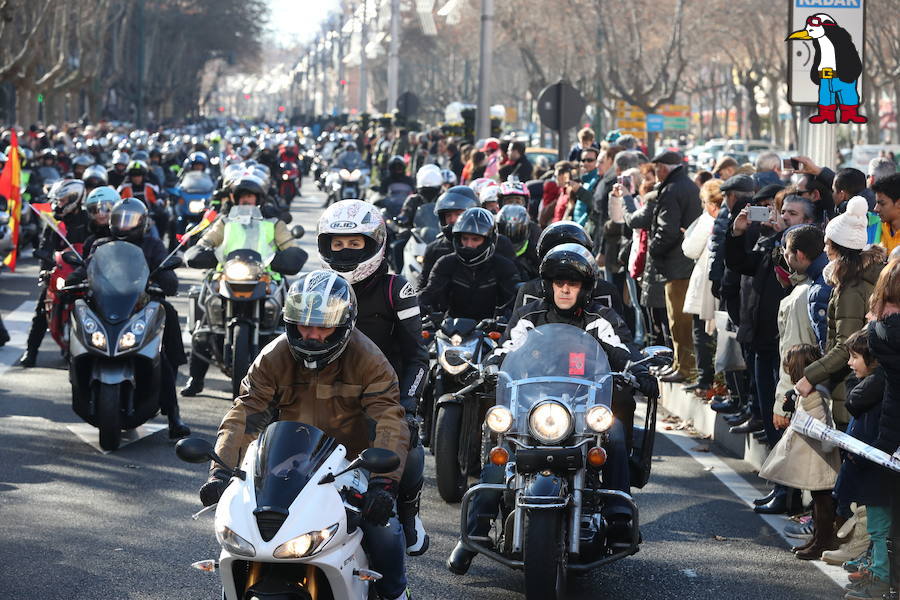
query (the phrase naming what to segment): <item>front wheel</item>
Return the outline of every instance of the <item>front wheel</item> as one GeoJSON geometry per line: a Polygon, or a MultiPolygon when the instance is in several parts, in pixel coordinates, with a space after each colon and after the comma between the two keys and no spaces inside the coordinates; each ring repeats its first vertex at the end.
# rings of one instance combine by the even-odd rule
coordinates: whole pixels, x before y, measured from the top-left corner
{"type": "Polygon", "coordinates": [[[565,538],[563,524],[563,514],[560,510],[529,510],[527,517],[523,555],[525,582],[526,600],[563,600],[566,596],[567,579],[566,566],[565,538]]]}
{"type": "Polygon", "coordinates": [[[460,501],[465,490],[466,474],[462,472],[459,462],[459,444],[462,419],[462,407],[457,404],[443,404],[437,410],[432,447],[434,448],[436,477],[439,494],[445,502],[455,503],[460,501]]]}
{"type": "Polygon", "coordinates": [[[237,323],[234,328],[232,343],[232,397],[236,398],[239,394],[241,382],[246,375],[250,365],[251,359],[251,326],[247,323],[237,323]]]}
{"type": "Polygon", "coordinates": [[[110,384],[98,383],[96,403],[96,420],[99,431],[100,447],[107,451],[114,451],[120,446],[122,433],[121,416],[120,389],[119,384],[110,384]]]}

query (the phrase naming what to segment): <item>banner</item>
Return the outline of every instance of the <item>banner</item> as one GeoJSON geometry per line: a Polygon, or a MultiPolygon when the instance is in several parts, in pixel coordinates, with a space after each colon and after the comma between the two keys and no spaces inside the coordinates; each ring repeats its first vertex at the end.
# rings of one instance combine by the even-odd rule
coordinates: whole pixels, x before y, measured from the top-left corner
{"type": "Polygon", "coordinates": [[[889,469],[900,472],[900,449],[892,456],[883,451],[873,447],[841,431],[829,427],[807,414],[800,416],[796,416],[791,422],[791,428],[801,434],[841,448],[889,469]]]}
{"type": "Polygon", "coordinates": [[[11,231],[11,238],[12,248],[10,252],[3,260],[3,265],[7,266],[11,271],[15,271],[21,216],[21,171],[17,135],[15,129],[11,129],[10,145],[7,149],[7,161],[0,176],[0,194],[6,198],[10,216],[9,226],[11,231]]]}
{"type": "Polygon", "coordinates": [[[180,243],[202,231],[212,223],[217,218],[218,214],[214,209],[208,209],[204,215],[202,220],[195,226],[181,235],[176,235],[176,239],[180,243]]]}

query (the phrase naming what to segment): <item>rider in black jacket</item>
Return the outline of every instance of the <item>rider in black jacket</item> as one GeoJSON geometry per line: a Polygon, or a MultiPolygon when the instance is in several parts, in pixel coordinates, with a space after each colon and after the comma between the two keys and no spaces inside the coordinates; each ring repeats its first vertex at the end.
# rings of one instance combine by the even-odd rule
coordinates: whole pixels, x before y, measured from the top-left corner
{"type": "Polygon", "coordinates": [[[424,450],[418,439],[417,407],[426,383],[429,356],[422,337],[419,302],[414,287],[404,277],[388,273],[384,256],[386,244],[386,229],[379,210],[369,203],[359,200],[345,200],[331,204],[320,218],[318,228],[318,250],[323,261],[352,284],[358,307],[357,328],[374,342],[387,358],[397,374],[400,385],[400,401],[405,410],[410,430],[410,448],[399,487],[398,504],[398,517],[404,530],[408,555],[421,555],[428,549],[429,540],[419,515],[419,502],[424,480],[424,450]]]}

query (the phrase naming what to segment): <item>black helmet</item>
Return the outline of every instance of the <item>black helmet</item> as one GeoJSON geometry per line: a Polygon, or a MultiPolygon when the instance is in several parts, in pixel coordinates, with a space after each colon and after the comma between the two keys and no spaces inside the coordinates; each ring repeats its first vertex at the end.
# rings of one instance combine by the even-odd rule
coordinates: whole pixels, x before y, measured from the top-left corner
{"type": "Polygon", "coordinates": [[[437,199],[434,209],[435,213],[438,217],[442,231],[446,237],[450,237],[453,227],[444,223],[444,213],[449,211],[466,210],[470,208],[478,206],[478,202],[473,190],[467,186],[455,186],[450,188],[437,199]]]}
{"type": "Polygon", "coordinates": [[[355,294],[351,285],[334,271],[316,270],[303,275],[291,285],[288,291],[283,310],[283,317],[286,324],[286,334],[290,350],[296,360],[302,363],[306,369],[320,370],[338,358],[346,347],[356,323],[358,309],[355,294]],[[304,340],[296,325],[313,326],[327,328],[334,327],[335,331],[324,341],[304,340]]]}
{"type": "Polygon", "coordinates": [[[406,167],[406,163],[403,157],[398,155],[395,155],[390,158],[387,164],[388,171],[394,174],[398,174],[404,172],[406,167]]]}
{"type": "Polygon", "coordinates": [[[595,259],[589,250],[577,243],[564,243],[549,250],[542,260],[540,266],[540,275],[543,285],[544,298],[550,306],[555,306],[552,285],[553,281],[559,280],[580,281],[581,285],[575,304],[569,311],[584,308],[592,297],[598,274],[598,269],[595,259]]]}
{"type": "Polygon", "coordinates": [[[54,160],[58,160],[58,152],[54,149],[50,148],[46,148],[39,153],[39,158],[43,160],[49,158],[54,160]]]}
{"type": "Polygon", "coordinates": [[[519,249],[528,240],[530,219],[526,208],[520,205],[510,204],[503,207],[496,216],[498,232],[510,239],[515,248],[519,249]]]}
{"type": "Polygon", "coordinates": [[[244,174],[233,186],[233,196],[236,202],[242,193],[247,192],[254,194],[257,198],[257,204],[261,203],[265,197],[265,193],[260,179],[253,175],[244,174]]]}
{"type": "Polygon", "coordinates": [[[139,243],[143,237],[147,227],[147,209],[145,204],[137,198],[131,197],[120,200],[114,205],[110,214],[110,233],[115,238],[135,243],[139,243]]]}
{"type": "Polygon", "coordinates": [[[593,243],[590,237],[585,231],[582,226],[575,222],[571,221],[558,221],[545,228],[539,237],[537,249],[538,257],[543,258],[553,248],[561,244],[570,243],[577,243],[591,251],[593,247],[593,243]]]}
{"type": "Polygon", "coordinates": [[[147,165],[144,161],[135,159],[130,161],[126,168],[127,176],[146,176],[149,170],[147,165]]]}
{"type": "Polygon", "coordinates": [[[468,266],[473,266],[484,263],[493,256],[496,245],[497,235],[494,223],[494,216],[488,210],[478,207],[473,207],[465,210],[453,227],[452,234],[452,241],[455,252],[462,263],[468,266]],[[475,248],[467,248],[462,245],[461,239],[463,234],[470,234],[479,235],[485,238],[485,242],[475,248]]]}

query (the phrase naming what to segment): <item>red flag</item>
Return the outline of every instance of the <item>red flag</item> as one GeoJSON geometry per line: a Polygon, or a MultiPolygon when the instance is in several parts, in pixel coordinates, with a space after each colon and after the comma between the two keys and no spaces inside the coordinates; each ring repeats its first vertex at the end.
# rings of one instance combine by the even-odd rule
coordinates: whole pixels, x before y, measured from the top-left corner
{"type": "Polygon", "coordinates": [[[12,128],[11,133],[10,145],[7,150],[7,161],[0,176],[0,194],[6,198],[10,216],[9,224],[11,232],[12,249],[8,255],[4,258],[3,262],[11,271],[15,271],[21,214],[21,196],[20,183],[21,171],[19,159],[18,143],[16,131],[12,128]]]}
{"type": "Polygon", "coordinates": [[[176,235],[178,242],[181,243],[183,239],[192,237],[210,225],[217,218],[218,214],[214,209],[210,208],[206,212],[200,222],[188,231],[180,235],[176,235]]]}

